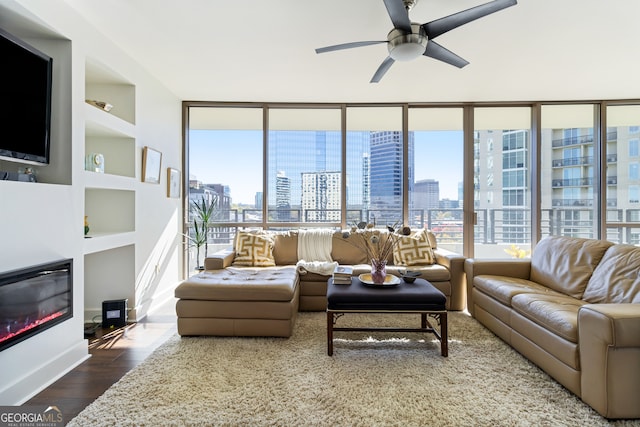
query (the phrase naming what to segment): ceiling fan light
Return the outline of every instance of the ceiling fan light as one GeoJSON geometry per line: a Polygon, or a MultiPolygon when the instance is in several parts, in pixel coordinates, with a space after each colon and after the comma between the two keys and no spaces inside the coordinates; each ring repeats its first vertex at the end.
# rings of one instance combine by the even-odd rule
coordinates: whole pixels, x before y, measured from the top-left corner
{"type": "Polygon", "coordinates": [[[419,57],[425,52],[428,38],[419,24],[413,23],[411,25],[412,33],[405,33],[398,29],[394,29],[388,33],[388,50],[391,58],[398,61],[409,61],[419,57]]]}
{"type": "Polygon", "coordinates": [[[414,59],[422,55],[425,51],[425,46],[419,43],[404,43],[391,47],[389,53],[391,57],[395,60],[400,61],[409,61],[414,59]]]}

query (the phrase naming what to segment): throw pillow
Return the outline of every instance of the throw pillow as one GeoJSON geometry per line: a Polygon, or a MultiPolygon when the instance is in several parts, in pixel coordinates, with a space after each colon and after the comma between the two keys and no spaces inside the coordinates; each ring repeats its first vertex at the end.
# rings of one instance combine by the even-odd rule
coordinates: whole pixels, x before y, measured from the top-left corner
{"type": "Polygon", "coordinates": [[[404,236],[400,237],[398,242],[394,248],[393,255],[395,265],[415,266],[418,265],[429,265],[435,263],[435,256],[427,235],[424,229],[422,229],[409,236],[404,236]]]}
{"type": "Polygon", "coordinates": [[[239,231],[237,235],[236,246],[236,253],[232,265],[235,266],[251,266],[262,267],[275,266],[273,254],[273,242],[269,235],[259,235],[254,233],[239,231]]]}

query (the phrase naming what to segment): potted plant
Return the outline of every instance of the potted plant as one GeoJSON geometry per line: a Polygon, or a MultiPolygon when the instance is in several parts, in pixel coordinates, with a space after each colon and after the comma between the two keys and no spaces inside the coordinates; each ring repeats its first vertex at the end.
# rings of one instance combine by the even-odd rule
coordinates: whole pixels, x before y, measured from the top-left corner
{"type": "MultiPolygon", "coordinates": [[[[189,242],[189,247],[196,247],[196,270],[203,270],[205,267],[200,265],[200,248],[204,245],[206,245],[207,239],[207,233],[208,227],[206,227],[204,223],[199,224],[197,220],[193,219],[193,232],[188,234],[184,235],[189,242]]],[[[206,252],[205,255],[206,258],[206,252]]]]}
{"type": "MultiPolygon", "coordinates": [[[[207,238],[211,223],[213,219],[215,210],[217,203],[217,196],[215,194],[209,201],[202,195],[200,200],[193,200],[191,204],[193,211],[200,221],[202,226],[201,232],[204,234],[204,243],[205,251],[204,255],[206,259],[208,255],[208,238],[207,238]]],[[[195,218],[194,223],[195,225],[195,218]]]]}

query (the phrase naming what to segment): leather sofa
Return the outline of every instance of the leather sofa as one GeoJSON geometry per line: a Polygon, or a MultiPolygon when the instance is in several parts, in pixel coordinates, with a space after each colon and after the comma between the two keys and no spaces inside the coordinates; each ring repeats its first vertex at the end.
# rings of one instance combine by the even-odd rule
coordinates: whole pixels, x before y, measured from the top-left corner
{"type": "Polygon", "coordinates": [[[640,247],[599,240],[556,236],[550,236],[541,240],[534,249],[530,259],[494,260],[466,259],[465,264],[469,312],[481,323],[606,418],[640,418],[640,247]]]}
{"type": "MultiPolygon", "coordinates": [[[[179,335],[274,336],[291,336],[297,311],[325,311],[327,303],[326,295],[327,281],[332,275],[303,270],[299,266],[298,247],[300,231],[295,230],[280,232],[268,232],[272,246],[273,266],[233,266],[237,260],[235,248],[219,252],[205,259],[205,271],[182,282],[176,289],[178,324],[179,335]]],[[[435,263],[427,265],[393,265],[393,255],[388,258],[387,273],[400,276],[403,270],[421,271],[421,277],[428,280],[446,295],[446,307],[450,310],[463,310],[466,306],[464,271],[464,257],[442,248],[438,248],[435,236],[430,232],[426,233],[433,251],[435,263]]],[[[371,272],[371,267],[365,253],[347,242],[339,230],[332,233],[331,257],[333,262],[354,267],[353,275],[371,272]]]]}
{"type": "MultiPolygon", "coordinates": [[[[422,278],[428,280],[437,288],[444,293],[447,299],[446,306],[448,310],[463,310],[466,305],[466,294],[464,274],[464,257],[443,248],[438,248],[435,235],[431,232],[426,232],[435,255],[435,263],[427,265],[417,265],[409,267],[401,265],[393,265],[393,257],[389,257],[388,261],[387,272],[399,276],[403,270],[419,271],[422,278]]],[[[330,276],[311,272],[299,274],[300,288],[300,311],[326,311],[326,293],[327,281],[330,276]]],[[[372,271],[365,253],[347,242],[342,236],[342,232],[336,231],[332,239],[333,243],[331,253],[332,259],[341,265],[354,266],[354,276],[372,271]]],[[[299,260],[297,250],[299,234],[298,229],[289,231],[273,233],[273,254],[275,265],[280,267],[295,266],[299,260]]],[[[235,255],[235,251],[226,251],[214,255],[205,260],[205,270],[211,270],[223,269],[232,266],[235,255]]]]}

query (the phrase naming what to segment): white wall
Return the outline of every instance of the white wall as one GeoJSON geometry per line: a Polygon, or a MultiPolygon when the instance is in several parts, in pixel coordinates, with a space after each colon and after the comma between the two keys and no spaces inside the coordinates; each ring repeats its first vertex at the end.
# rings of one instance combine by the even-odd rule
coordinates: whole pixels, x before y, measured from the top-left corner
{"type": "MultiPolygon", "coordinates": [[[[22,403],[86,358],[88,353],[83,333],[84,314],[88,305],[100,307],[103,289],[95,289],[85,286],[85,274],[109,275],[109,271],[85,271],[85,245],[82,228],[85,204],[84,137],[84,75],[86,58],[97,58],[136,86],[136,178],[130,180],[135,196],[135,228],[133,244],[123,251],[136,258],[126,263],[131,275],[124,286],[117,273],[112,282],[118,296],[123,292],[123,285],[131,295],[138,320],[163,299],[170,296],[180,279],[181,246],[181,200],[166,198],[166,166],[181,169],[181,102],[131,58],[94,30],[62,0],[4,0],[0,5],[0,26],[33,44],[53,57],[61,66],[56,81],[61,92],[54,98],[55,121],[52,144],[57,144],[62,153],[43,175],[48,183],[0,182],[0,272],[66,258],[74,259],[74,317],[35,336],[0,352],[0,405],[13,405],[22,403]],[[163,153],[160,185],[140,182],[142,148],[147,144],[163,153]]],[[[88,254],[87,267],[101,257],[88,254]]]]}

